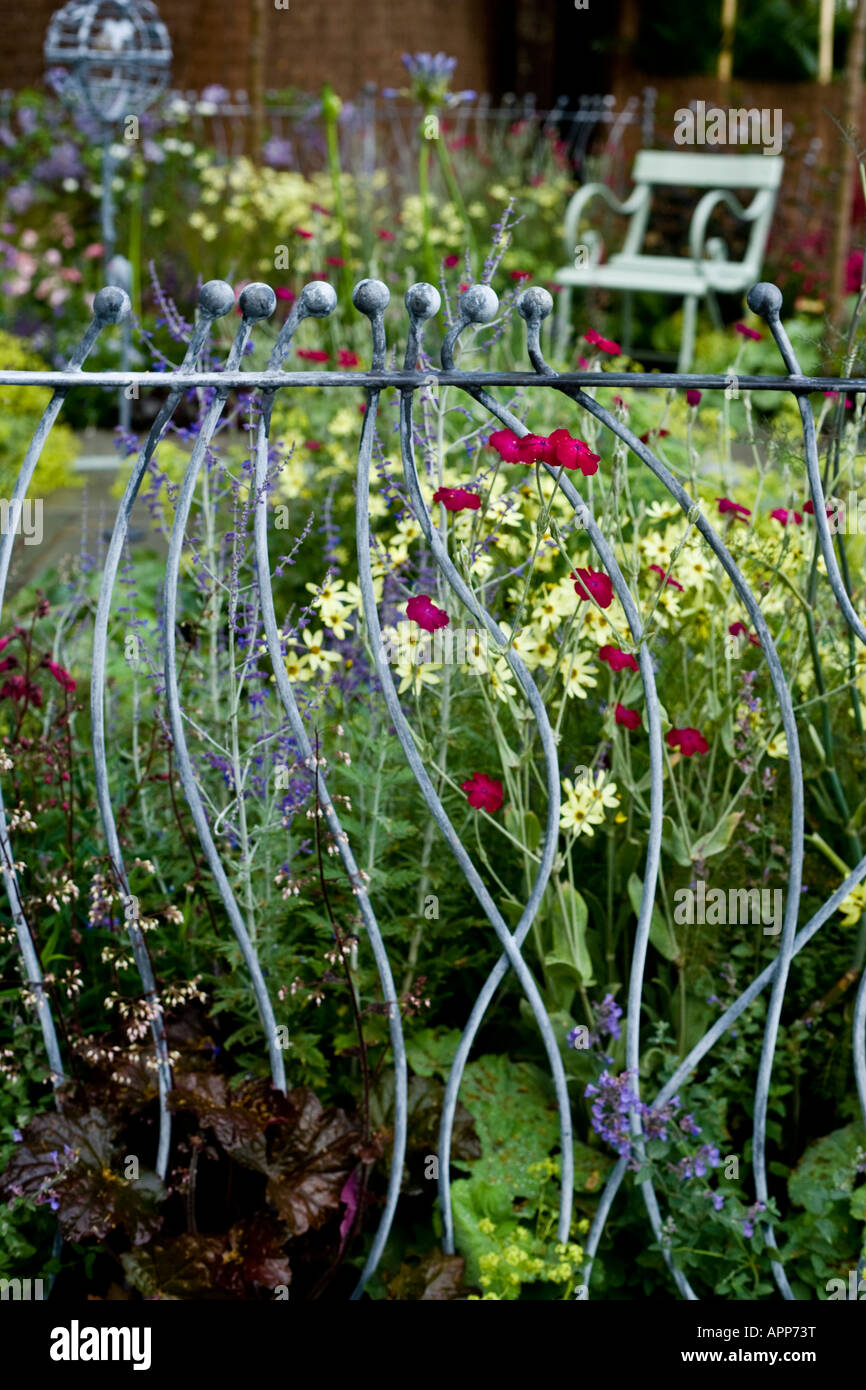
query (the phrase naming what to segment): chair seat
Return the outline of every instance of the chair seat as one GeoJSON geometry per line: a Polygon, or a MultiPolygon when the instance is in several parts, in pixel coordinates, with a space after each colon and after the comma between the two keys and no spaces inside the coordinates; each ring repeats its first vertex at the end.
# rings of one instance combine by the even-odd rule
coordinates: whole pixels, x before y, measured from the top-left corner
{"type": "Polygon", "coordinates": [[[705,260],[701,262],[699,271],[692,260],[684,258],[616,253],[603,265],[568,266],[555,271],[554,280],[561,285],[606,288],[704,297],[709,289],[722,293],[739,293],[750,287],[756,278],[753,267],[737,263],[705,260]]]}

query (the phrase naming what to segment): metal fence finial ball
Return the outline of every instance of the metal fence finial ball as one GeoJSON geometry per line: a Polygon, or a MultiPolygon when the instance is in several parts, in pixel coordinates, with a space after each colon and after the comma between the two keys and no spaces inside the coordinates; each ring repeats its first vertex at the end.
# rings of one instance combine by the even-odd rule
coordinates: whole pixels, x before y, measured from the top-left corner
{"type": "Polygon", "coordinates": [[[747,301],[749,308],[755,313],[766,320],[779,315],[783,300],[782,293],[776,285],[768,282],[759,282],[748,292],[747,301]]]}
{"type": "Polygon", "coordinates": [[[271,287],[262,282],[255,282],[246,286],[240,294],[239,301],[243,317],[248,321],[256,321],[268,318],[274,313],[277,301],[275,292],[271,287]]]}
{"type": "Polygon", "coordinates": [[[335,309],[337,302],[336,290],[329,283],[322,281],[312,281],[303,287],[300,297],[300,303],[309,315],[315,317],[326,317],[335,309]]]}
{"type": "Polygon", "coordinates": [[[460,310],[462,315],[467,321],[475,323],[486,323],[492,320],[498,311],[499,303],[497,295],[489,286],[482,284],[476,284],[466,291],[460,301],[460,310]]]}
{"type": "Polygon", "coordinates": [[[520,294],[517,301],[517,309],[523,319],[527,321],[540,321],[546,318],[552,313],[554,305],[552,295],[544,287],[535,286],[529,288],[520,294]]]}
{"type": "Polygon", "coordinates": [[[441,296],[438,290],[431,284],[424,282],[420,282],[411,286],[407,291],[405,297],[406,308],[413,317],[426,320],[436,315],[441,307],[441,296]]]}
{"type": "Polygon", "coordinates": [[[379,280],[367,278],[361,281],[355,286],[352,296],[352,302],[356,309],[368,316],[385,310],[390,301],[390,292],[385,284],[379,280]]]}
{"type": "Polygon", "coordinates": [[[114,286],[106,286],[95,294],[93,306],[93,317],[100,324],[110,324],[122,322],[131,312],[131,303],[128,294],[123,290],[114,286]]]}
{"type": "Polygon", "coordinates": [[[232,286],[226,281],[216,279],[207,282],[201,288],[199,295],[199,307],[201,311],[213,318],[222,317],[235,306],[235,295],[232,286]]]}

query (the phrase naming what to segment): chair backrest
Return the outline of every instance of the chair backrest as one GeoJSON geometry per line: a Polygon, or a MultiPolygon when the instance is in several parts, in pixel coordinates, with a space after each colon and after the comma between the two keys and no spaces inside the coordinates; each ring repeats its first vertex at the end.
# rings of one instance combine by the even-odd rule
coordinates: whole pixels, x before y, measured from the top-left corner
{"type": "Polygon", "coordinates": [[[640,151],[636,157],[632,172],[633,184],[644,189],[646,196],[632,216],[623,247],[624,254],[635,255],[640,253],[649,218],[653,189],[663,187],[673,187],[755,191],[756,208],[743,265],[760,265],[768,236],[777,194],[784,168],[784,158],[778,155],[738,155],[664,151],[640,151]]]}
{"type": "Polygon", "coordinates": [[[780,185],[785,161],[781,155],[698,154],[690,152],[656,151],[642,151],[637,154],[632,173],[633,183],[658,186],[766,190],[777,191],[780,185]]]}

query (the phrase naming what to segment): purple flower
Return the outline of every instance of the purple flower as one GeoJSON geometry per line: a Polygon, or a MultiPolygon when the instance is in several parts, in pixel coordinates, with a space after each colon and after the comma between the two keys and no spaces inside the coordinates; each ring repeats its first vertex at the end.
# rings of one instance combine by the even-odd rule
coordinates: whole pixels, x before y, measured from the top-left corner
{"type": "Polygon", "coordinates": [[[718,1192],[711,1193],[714,1209],[718,1211],[722,1210],[725,1200],[724,1196],[718,1192]]]}

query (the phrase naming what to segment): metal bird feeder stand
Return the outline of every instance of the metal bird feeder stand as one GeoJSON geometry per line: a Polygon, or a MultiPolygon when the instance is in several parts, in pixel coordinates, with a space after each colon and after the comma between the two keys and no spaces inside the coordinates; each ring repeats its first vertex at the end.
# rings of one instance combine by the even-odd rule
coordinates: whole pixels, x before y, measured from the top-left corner
{"type": "MultiPolygon", "coordinates": [[[[99,140],[102,145],[101,231],[106,281],[131,294],[133,270],[128,258],[115,254],[116,233],[113,182],[116,162],[111,148],[121,122],[139,118],[150,107],[167,84],[172,53],[168,32],[150,0],[72,0],[52,16],[46,36],[44,54],[49,82],[70,111],[82,132],[99,140]]],[[[121,370],[128,371],[131,355],[131,326],[128,319],[122,329],[121,370]]],[[[125,430],[130,427],[131,401],[122,388],[119,399],[120,424],[125,430]]]]}

